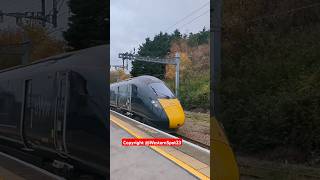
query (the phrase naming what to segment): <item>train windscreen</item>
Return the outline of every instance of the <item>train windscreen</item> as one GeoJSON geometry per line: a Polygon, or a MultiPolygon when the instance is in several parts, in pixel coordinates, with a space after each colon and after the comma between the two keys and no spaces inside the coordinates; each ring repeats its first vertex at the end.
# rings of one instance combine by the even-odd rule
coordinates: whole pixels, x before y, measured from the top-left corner
{"type": "Polygon", "coordinates": [[[174,94],[172,93],[170,89],[166,87],[163,83],[152,83],[148,85],[150,86],[148,87],[152,87],[151,88],[158,97],[158,98],[162,98],[171,99],[175,98],[174,94]]]}

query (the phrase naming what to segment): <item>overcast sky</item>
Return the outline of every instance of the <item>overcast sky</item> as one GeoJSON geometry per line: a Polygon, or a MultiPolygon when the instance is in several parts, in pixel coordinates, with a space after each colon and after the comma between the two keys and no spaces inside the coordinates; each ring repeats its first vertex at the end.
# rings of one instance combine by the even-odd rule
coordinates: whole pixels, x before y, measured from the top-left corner
{"type": "MultiPolygon", "coordinates": [[[[0,0],[0,10],[4,13],[24,12],[37,11],[35,12],[41,11],[41,0],[0,0]]],[[[47,25],[47,27],[49,31],[53,31],[55,32],[51,34],[59,38],[62,38],[62,34],[61,32],[66,30],[68,26],[69,9],[67,5],[68,0],[57,0],[58,16],[58,27],[53,29],[52,25],[47,25]]],[[[0,24],[0,29],[8,28],[16,28],[15,18],[5,16],[4,18],[4,22],[0,24]]],[[[53,0],[46,0],[46,14],[48,14],[52,9],[52,4],[53,0]]]]}
{"type": "MultiPolygon", "coordinates": [[[[110,22],[111,33],[110,36],[110,51],[111,57],[110,61],[111,65],[117,64],[121,64],[121,60],[118,57],[118,53],[130,51],[137,47],[144,42],[147,37],[153,38],[153,36],[161,31],[171,33],[177,28],[179,29],[181,33],[199,32],[205,26],[208,30],[210,21],[209,12],[209,0],[110,0],[110,22]],[[180,20],[188,15],[190,16],[181,21],[180,20]],[[169,29],[168,28],[178,22],[180,22],[169,29]],[[195,12],[194,11],[200,9],[195,12]]],[[[5,13],[12,12],[41,11],[41,0],[0,0],[0,10],[5,13]]],[[[53,35],[61,38],[61,32],[68,28],[69,9],[67,5],[68,0],[58,0],[58,8],[61,6],[58,16],[58,28],[53,28],[48,24],[49,31],[57,31],[53,35]]],[[[8,27],[15,27],[15,18],[8,17],[4,17],[4,23],[0,23],[0,29],[8,27]]],[[[47,8],[46,7],[47,13],[52,10],[52,0],[46,0],[47,8]]]]}
{"type": "Polygon", "coordinates": [[[110,21],[111,19],[110,28],[110,53],[111,57],[110,62],[111,65],[122,64],[122,60],[118,58],[118,53],[132,51],[134,47],[137,49],[145,40],[148,37],[152,38],[161,31],[171,33],[178,28],[182,34],[188,34],[191,32],[198,32],[203,29],[204,25],[208,29],[210,25],[210,13],[209,11],[210,7],[209,0],[110,0],[110,21]],[[182,21],[179,21],[188,15],[194,11],[194,13],[182,21]],[[168,28],[177,22],[180,22],[169,30],[168,28]],[[202,8],[195,12],[198,8],[202,8]]]}

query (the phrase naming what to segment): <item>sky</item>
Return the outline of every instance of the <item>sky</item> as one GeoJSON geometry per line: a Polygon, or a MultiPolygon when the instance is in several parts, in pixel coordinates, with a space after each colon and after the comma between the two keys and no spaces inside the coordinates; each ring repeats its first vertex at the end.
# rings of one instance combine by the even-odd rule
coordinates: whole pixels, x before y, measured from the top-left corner
{"type": "MultiPolygon", "coordinates": [[[[125,52],[129,52],[133,50],[133,48],[138,49],[139,45],[143,43],[147,37],[152,38],[161,31],[171,33],[177,28],[181,33],[186,34],[198,32],[205,26],[208,30],[210,22],[209,0],[110,0],[110,65],[122,64],[122,60],[118,58],[118,53],[125,52]],[[181,21],[178,21],[187,16],[187,15],[191,15],[181,21]],[[178,22],[175,26],[174,24],[178,22]]],[[[41,0],[0,0],[0,11],[7,13],[12,12],[41,11],[41,0]]],[[[49,25],[47,27],[50,31],[54,31],[53,36],[62,39],[62,31],[65,31],[68,27],[68,18],[70,15],[69,9],[67,5],[68,0],[57,0],[59,12],[58,15],[58,27],[54,28],[49,25]]],[[[8,17],[4,17],[4,22],[0,24],[0,29],[7,28],[16,28],[15,22],[15,18],[8,17]]],[[[52,8],[52,0],[46,0],[47,9],[46,7],[47,14],[52,8]]]]}
{"type": "MultiPolygon", "coordinates": [[[[0,0],[0,9],[3,13],[24,12],[37,11],[41,11],[41,0],[0,0]]],[[[49,32],[53,31],[52,36],[54,36],[60,39],[62,39],[62,31],[65,31],[68,27],[68,18],[70,15],[69,9],[67,5],[68,0],[57,0],[58,16],[58,27],[54,28],[48,24],[47,27],[49,30],[49,32]]],[[[4,16],[4,22],[0,23],[0,29],[11,28],[17,28],[15,21],[15,18],[4,16]]],[[[46,0],[46,14],[51,11],[52,7],[52,4],[53,0],[46,0]]]]}
{"type": "Polygon", "coordinates": [[[137,50],[140,44],[144,43],[146,38],[148,37],[152,38],[161,31],[163,32],[172,33],[175,29],[179,29],[182,34],[186,33],[186,34],[198,32],[204,28],[209,29],[210,23],[210,13],[209,11],[210,7],[209,0],[110,0],[110,65],[122,65],[122,60],[118,58],[118,53],[133,51],[134,47],[137,50]],[[182,21],[178,21],[187,16],[189,16],[182,21]],[[175,25],[172,28],[168,29],[171,25],[175,25]]]}

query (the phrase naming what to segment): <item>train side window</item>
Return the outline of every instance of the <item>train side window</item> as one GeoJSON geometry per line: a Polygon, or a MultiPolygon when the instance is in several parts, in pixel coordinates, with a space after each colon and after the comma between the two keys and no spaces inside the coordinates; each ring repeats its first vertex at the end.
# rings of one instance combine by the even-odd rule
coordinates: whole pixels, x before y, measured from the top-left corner
{"type": "MultiPolygon", "coordinates": [[[[6,105],[5,100],[5,98],[4,97],[0,97],[0,114],[1,120],[7,119],[5,118],[7,113],[6,111],[7,111],[6,107],[5,103],[6,105]]],[[[0,120],[0,124],[3,124],[2,120],[1,122],[0,120]]]]}
{"type": "Polygon", "coordinates": [[[10,93],[10,82],[8,81],[3,81],[1,82],[0,93],[0,124],[5,125],[14,125],[11,123],[15,122],[8,116],[11,116],[13,108],[10,104],[12,97],[14,100],[14,96],[11,94],[10,93]]]}
{"type": "Polygon", "coordinates": [[[87,85],[87,81],[79,74],[75,72],[72,72],[70,77],[71,81],[70,80],[71,86],[71,91],[76,93],[81,96],[85,96],[88,95],[87,85]]]}
{"type": "Polygon", "coordinates": [[[3,111],[5,108],[5,98],[1,97],[0,98],[0,112],[4,112],[3,111]]]}
{"type": "Polygon", "coordinates": [[[110,90],[110,98],[111,100],[115,100],[116,96],[116,92],[114,87],[111,87],[110,90]]]}
{"type": "Polygon", "coordinates": [[[132,96],[137,96],[138,94],[138,89],[136,85],[132,84],[132,96]]]}
{"type": "Polygon", "coordinates": [[[125,96],[126,95],[128,91],[127,91],[128,89],[126,88],[128,87],[124,85],[120,85],[119,88],[119,93],[120,95],[125,96]]]}

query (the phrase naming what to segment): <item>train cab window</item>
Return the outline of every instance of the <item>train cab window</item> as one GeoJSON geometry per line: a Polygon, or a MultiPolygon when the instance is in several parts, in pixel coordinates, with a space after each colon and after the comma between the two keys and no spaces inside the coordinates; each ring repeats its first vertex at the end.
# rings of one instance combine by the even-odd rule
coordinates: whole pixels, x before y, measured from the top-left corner
{"type": "Polygon", "coordinates": [[[150,84],[149,85],[149,86],[154,92],[158,97],[158,98],[162,98],[171,99],[175,98],[175,97],[169,88],[168,88],[162,83],[152,83],[150,84]]]}

